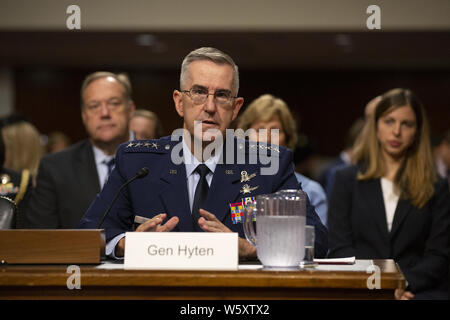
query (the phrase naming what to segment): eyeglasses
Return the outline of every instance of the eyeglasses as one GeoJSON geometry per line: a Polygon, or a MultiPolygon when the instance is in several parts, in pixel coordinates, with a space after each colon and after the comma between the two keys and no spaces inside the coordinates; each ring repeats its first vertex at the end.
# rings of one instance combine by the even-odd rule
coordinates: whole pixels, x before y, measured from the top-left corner
{"type": "Polygon", "coordinates": [[[204,87],[199,86],[195,86],[189,90],[179,90],[184,93],[185,93],[192,99],[193,103],[197,105],[205,103],[209,95],[214,95],[214,100],[217,104],[222,105],[226,105],[230,104],[233,99],[238,97],[232,95],[231,91],[227,90],[218,90],[213,93],[209,93],[208,89],[204,87]]]}

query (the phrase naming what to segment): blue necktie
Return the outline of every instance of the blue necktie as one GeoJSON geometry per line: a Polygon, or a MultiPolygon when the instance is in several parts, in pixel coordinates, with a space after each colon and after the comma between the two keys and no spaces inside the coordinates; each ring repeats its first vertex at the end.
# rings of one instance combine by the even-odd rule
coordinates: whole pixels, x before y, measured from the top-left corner
{"type": "Polygon", "coordinates": [[[106,184],[113,169],[115,164],[115,160],[113,157],[112,159],[108,160],[110,161],[104,160],[102,163],[106,165],[108,169],[107,175],[105,181],[104,185],[105,184],[106,184]]]}

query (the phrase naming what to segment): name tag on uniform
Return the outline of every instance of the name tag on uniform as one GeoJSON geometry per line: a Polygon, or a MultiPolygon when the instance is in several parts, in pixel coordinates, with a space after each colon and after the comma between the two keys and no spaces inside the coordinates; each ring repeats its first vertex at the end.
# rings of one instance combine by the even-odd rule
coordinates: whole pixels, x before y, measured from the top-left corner
{"type": "Polygon", "coordinates": [[[126,232],[124,264],[124,269],[172,270],[238,270],[238,233],[171,232],[126,232]]]}

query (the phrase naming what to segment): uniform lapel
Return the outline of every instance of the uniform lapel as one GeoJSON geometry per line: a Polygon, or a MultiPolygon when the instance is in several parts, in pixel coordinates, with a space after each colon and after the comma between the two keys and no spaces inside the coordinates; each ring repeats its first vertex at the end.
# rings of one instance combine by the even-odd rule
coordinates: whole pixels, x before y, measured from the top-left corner
{"type": "Polygon", "coordinates": [[[169,160],[167,165],[161,174],[160,179],[167,184],[161,191],[159,195],[164,205],[168,212],[166,212],[168,216],[166,221],[173,216],[178,216],[180,220],[176,228],[177,229],[186,232],[194,231],[191,212],[190,210],[186,177],[186,171],[184,163],[177,165],[170,161],[169,160]]]}
{"type": "Polygon", "coordinates": [[[240,191],[240,174],[239,167],[236,165],[217,164],[213,177],[206,202],[205,209],[211,212],[217,217],[219,221],[224,221],[227,214],[230,209],[229,204],[234,202],[234,200],[238,198],[240,191]]]}

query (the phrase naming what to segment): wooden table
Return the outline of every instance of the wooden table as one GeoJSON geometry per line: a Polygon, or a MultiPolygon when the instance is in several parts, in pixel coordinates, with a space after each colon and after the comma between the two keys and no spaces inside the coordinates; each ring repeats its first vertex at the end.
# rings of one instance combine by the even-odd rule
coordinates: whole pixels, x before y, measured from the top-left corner
{"type": "Polygon", "coordinates": [[[323,271],[315,270],[283,271],[250,270],[228,271],[140,271],[117,269],[109,270],[99,269],[94,265],[80,266],[81,275],[80,279],[81,289],[68,290],[67,281],[71,274],[67,273],[67,265],[12,265],[0,266],[0,299],[203,299],[238,300],[255,299],[393,299],[395,288],[405,288],[405,279],[393,260],[373,260],[374,264],[381,269],[381,289],[367,289],[367,281],[371,274],[360,271],[323,271]]]}

